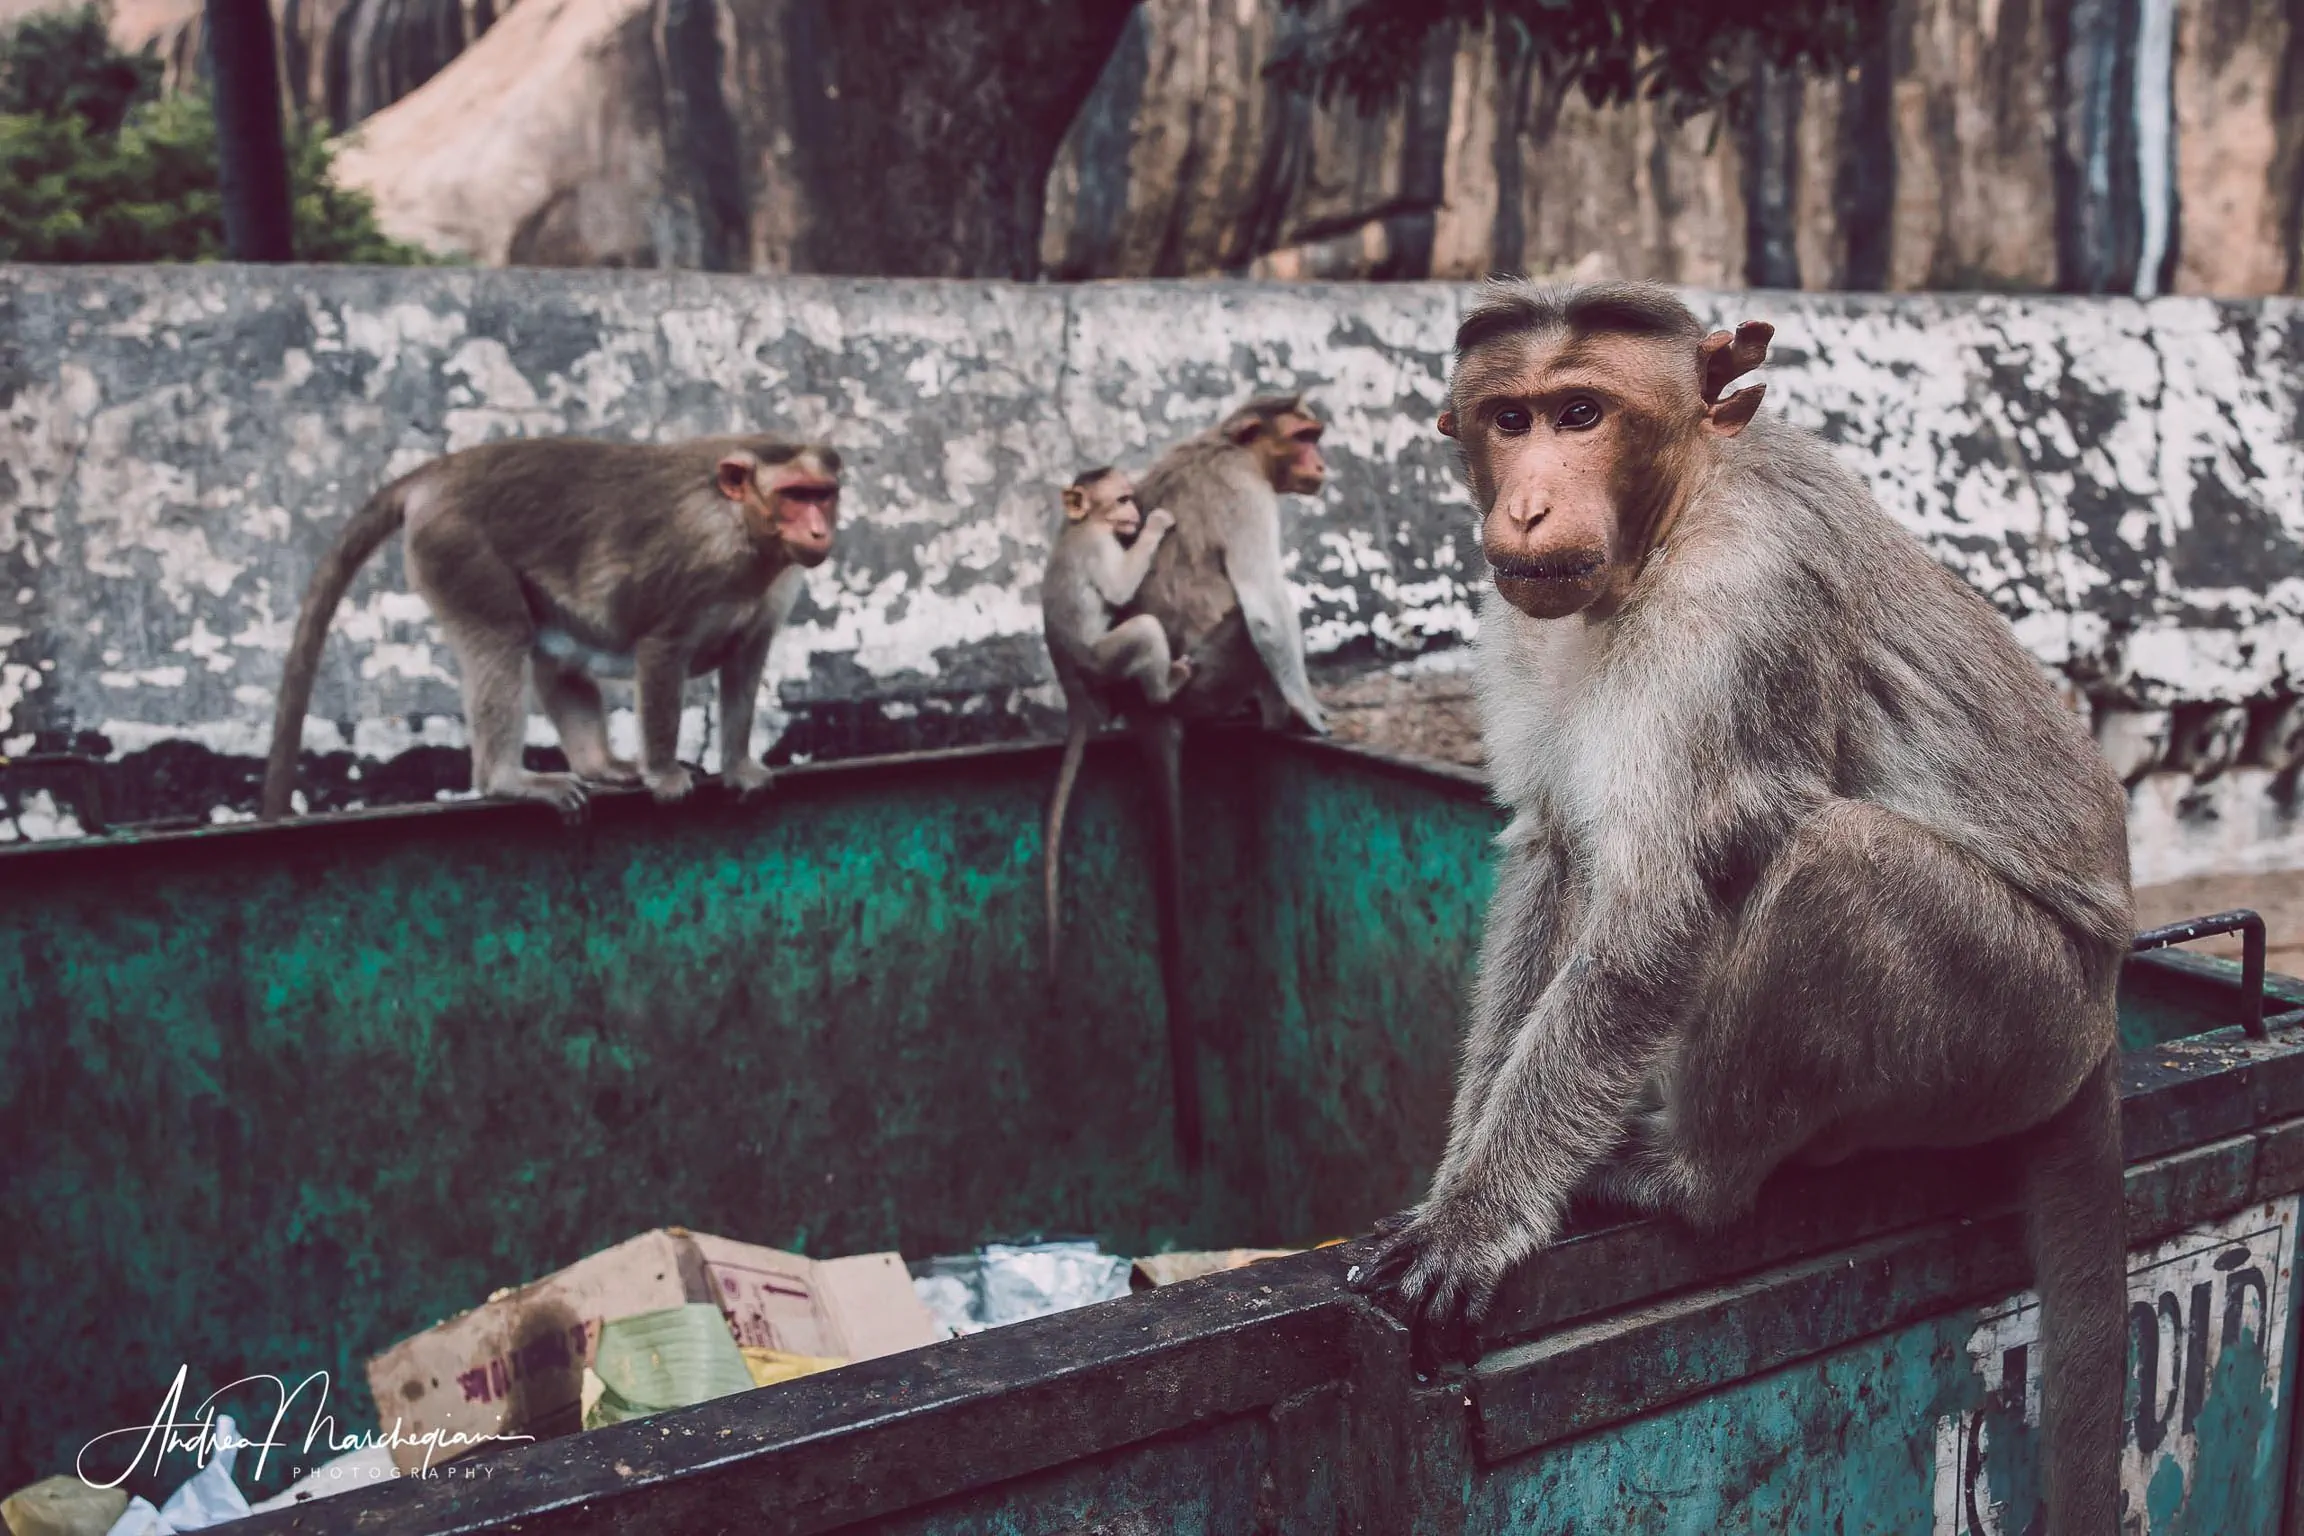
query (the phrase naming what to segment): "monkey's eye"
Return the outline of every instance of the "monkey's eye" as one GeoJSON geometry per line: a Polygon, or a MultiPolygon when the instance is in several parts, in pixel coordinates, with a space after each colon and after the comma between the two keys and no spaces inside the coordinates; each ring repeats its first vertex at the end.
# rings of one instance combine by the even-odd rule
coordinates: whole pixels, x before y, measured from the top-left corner
{"type": "Polygon", "coordinates": [[[1602,413],[1598,403],[1588,397],[1576,397],[1565,404],[1556,419],[1556,426],[1563,430],[1583,430],[1597,425],[1601,418],[1602,413]]]}
{"type": "Polygon", "coordinates": [[[1498,411],[1494,419],[1497,429],[1507,435],[1524,435],[1533,429],[1533,415],[1522,407],[1508,407],[1498,411]]]}

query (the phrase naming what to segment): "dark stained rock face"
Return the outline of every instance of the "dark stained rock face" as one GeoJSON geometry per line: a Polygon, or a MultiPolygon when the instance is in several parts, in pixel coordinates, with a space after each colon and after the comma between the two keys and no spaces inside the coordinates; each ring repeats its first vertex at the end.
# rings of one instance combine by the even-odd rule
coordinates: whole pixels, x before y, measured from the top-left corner
{"type": "MultiPolygon", "coordinates": [[[[1282,90],[1265,68],[1349,0],[1295,10],[1274,0],[1013,0],[995,6],[825,0],[278,0],[290,93],[303,110],[363,136],[346,169],[378,197],[391,231],[488,262],[903,275],[1093,278],[1233,274],[1283,278],[1462,278],[1498,270],[1619,274],[1706,286],[2268,294],[2304,285],[2304,15],[2288,0],[2202,0],[2168,9],[2055,0],[1903,0],[1870,57],[1835,79],[1762,73],[1735,111],[1678,124],[1655,105],[1601,111],[1490,32],[1446,26],[1429,36],[1398,101],[1370,115],[1282,90]]],[[[197,0],[120,0],[115,32],[167,54],[181,77],[197,62],[197,0]]]]}

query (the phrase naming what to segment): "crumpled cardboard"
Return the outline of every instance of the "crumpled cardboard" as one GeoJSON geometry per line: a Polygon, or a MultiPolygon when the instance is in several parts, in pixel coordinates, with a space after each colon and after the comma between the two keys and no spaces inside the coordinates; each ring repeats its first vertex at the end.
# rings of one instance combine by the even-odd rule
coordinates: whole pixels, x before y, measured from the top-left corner
{"type": "Polygon", "coordinates": [[[676,1227],[650,1230],[404,1340],[372,1358],[366,1370],[384,1432],[399,1426],[393,1457],[403,1471],[444,1463],[501,1435],[546,1436],[575,1431],[581,1423],[584,1372],[595,1361],[605,1323],[695,1303],[716,1304],[737,1346],[854,1362],[932,1343],[943,1336],[913,1290],[900,1255],[885,1252],[822,1261],[676,1227]],[[435,1432],[436,1444],[410,1443],[435,1432]]]}

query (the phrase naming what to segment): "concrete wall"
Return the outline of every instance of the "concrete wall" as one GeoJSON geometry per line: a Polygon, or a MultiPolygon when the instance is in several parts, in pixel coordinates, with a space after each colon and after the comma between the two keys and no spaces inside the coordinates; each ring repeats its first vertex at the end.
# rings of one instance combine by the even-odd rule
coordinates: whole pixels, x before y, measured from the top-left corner
{"type": "MultiPolygon", "coordinates": [[[[244,810],[297,600],[320,549],[369,489],[432,455],[504,435],[574,432],[653,439],[768,425],[831,438],[852,464],[849,521],[771,661],[773,761],[1048,731],[1055,701],[1037,631],[1036,584],[1059,483],[1090,462],[1138,465],[1254,389],[1307,388],[1330,416],[1335,479],[1320,502],[1290,505],[1290,554],[1311,652],[1334,694],[1444,695],[1472,620],[1479,565],[1465,500],[1433,427],[1462,286],[1151,284],[1041,286],[508,271],[0,268],[0,753],[76,750],[101,758],[112,819],[244,810]],[[1373,694],[1365,674],[1412,659],[1373,694]]],[[[2136,790],[2139,880],[2304,865],[2285,767],[2304,668],[2304,304],[1750,293],[1691,296],[1711,318],[1766,317],[1779,328],[1769,403],[1834,440],[1894,514],[1996,601],[2133,773],[2170,758],[2206,772],[2147,775],[2136,790]],[[2218,772],[2229,745],[2263,760],[2218,772]]],[[[463,781],[461,718],[451,659],[398,576],[396,552],[368,575],[337,618],[306,744],[338,755],[311,780],[319,804],[425,796],[463,781]]],[[[15,770],[0,836],[73,830],[71,773],[15,770]]],[[[698,687],[685,745],[700,751],[711,724],[698,687]]]]}

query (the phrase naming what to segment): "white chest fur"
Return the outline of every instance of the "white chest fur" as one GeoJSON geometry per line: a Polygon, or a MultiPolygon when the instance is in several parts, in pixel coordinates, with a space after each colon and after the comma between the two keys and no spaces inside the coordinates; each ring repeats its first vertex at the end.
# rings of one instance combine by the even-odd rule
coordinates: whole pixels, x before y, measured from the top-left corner
{"type": "Polygon", "coordinates": [[[1483,613],[1477,663],[1484,746],[1495,793],[1516,812],[1513,836],[1540,820],[1589,825],[1605,792],[1607,776],[1617,770],[1615,742],[1628,723],[1606,668],[1607,627],[1576,616],[1557,620],[1531,620],[1492,599],[1483,613]]]}

